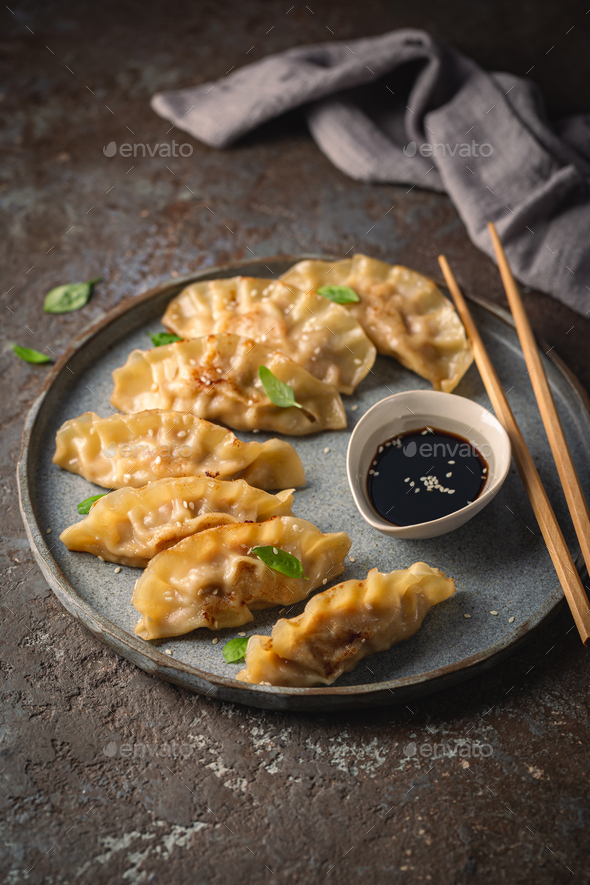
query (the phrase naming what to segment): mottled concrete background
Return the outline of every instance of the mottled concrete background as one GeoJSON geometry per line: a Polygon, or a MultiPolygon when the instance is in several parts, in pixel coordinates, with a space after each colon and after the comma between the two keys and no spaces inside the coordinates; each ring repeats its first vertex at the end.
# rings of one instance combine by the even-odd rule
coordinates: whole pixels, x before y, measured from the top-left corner
{"type": "MultiPolygon", "coordinates": [[[[464,286],[502,304],[501,286],[493,265],[468,242],[458,215],[445,197],[403,187],[362,185],[342,177],[315,148],[296,113],[267,126],[231,150],[214,152],[169,129],[148,107],[152,92],[217,78],[231,68],[300,42],[352,38],[402,26],[426,27],[486,65],[536,77],[554,111],[588,110],[590,63],[586,9],[573,2],[405,2],[218,3],[62,2],[15,2],[2,9],[2,299],[2,557],[1,880],[10,883],[170,883],[339,882],[525,883],[588,882],[589,767],[587,715],[588,661],[566,609],[529,644],[486,677],[402,708],[326,716],[276,714],[216,703],[159,682],[114,655],[67,615],[50,592],[29,552],[18,510],[14,474],[24,417],[47,372],[13,357],[9,341],[60,353],[77,334],[120,301],[169,277],[241,257],[310,251],[344,253],[352,247],[437,274],[436,254],[444,249],[464,286]],[[104,275],[88,308],[62,317],[42,315],[42,296],[56,284],[104,275]],[[192,158],[106,158],[101,149],[110,142],[164,143],[174,139],[194,145],[192,158]]],[[[586,384],[590,384],[589,323],[544,296],[529,291],[525,297],[536,328],[586,384]]]]}

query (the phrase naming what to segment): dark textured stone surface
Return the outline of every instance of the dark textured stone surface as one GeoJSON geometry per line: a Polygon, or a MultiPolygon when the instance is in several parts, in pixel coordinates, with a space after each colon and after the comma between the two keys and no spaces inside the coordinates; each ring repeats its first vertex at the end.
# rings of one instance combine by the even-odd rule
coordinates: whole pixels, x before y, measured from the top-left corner
{"type": "MultiPolygon", "coordinates": [[[[589,63],[585,11],[575,4],[508,3],[382,4],[372,0],[363,4],[211,3],[18,3],[3,11],[2,239],[2,490],[1,818],[0,879],[11,883],[170,882],[214,883],[358,881],[555,883],[588,880],[588,661],[566,609],[519,653],[478,681],[401,708],[331,716],[281,715],[216,703],[159,682],[115,656],[61,609],[33,563],[18,513],[14,476],[23,417],[43,382],[45,370],[15,360],[8,341],[60,353],[76,334],[119,301],[169,276],[241,257],[308,251],[343,253],[352,247],[435,274],[437,252],[445,250],[463,285],[502,304],[501,284],[492,263],[469,243],[457,214],[444,196],[391,186],[374,187],[348,181],[316,150],[296,113],[269,125],[233,149],[217,153],[195,143],[192,158],[105,158],[101,148],[109,142],[191,142],[149,111],[150,92],[217,77],[233,66],[300,42],[345,38],[408,25],[428,28],[490,66],[524,73],[531,65],[553,108],[587,111],[589,63]],[[53,285],[102,274],[105,278],[86,310],[58,318],[42,315],[42,297],[53,285]],[[483,743],[486,756],[460,756],[483,743]],[[421,755],[436,742],[438,759],[421,755]]],[[[535,327],[589,386],[588,322],[541,294],[525,296],[535,327]]]]}

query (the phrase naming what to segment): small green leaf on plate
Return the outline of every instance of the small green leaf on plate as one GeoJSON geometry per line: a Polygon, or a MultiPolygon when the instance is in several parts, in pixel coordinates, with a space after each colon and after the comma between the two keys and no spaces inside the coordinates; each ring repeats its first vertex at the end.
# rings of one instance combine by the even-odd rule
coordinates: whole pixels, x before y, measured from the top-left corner
{"type": "Polygon", "coordinates": [[[23,360],[30,363],[39,364],[47,363],[51,362],[51,358],[45,354],[33,349],[27,348],[13,343],[12,348],[15,354],[23,360]]]}
{"type": "Polygon", "coordinates": [[[81,282],[59,286],[51,290],[46,296],[44,302],[44,311],[48,313],[59,314],[75,311],[85,306],[91,296],[94,285],[102,281],[102,278],[95,278],[85,282],[81,282]]]}
{"type": "Polygon", "coordinates": [[[156,347],[162,346],[184,340],[176,334],[163,331],[165,332],[149,333],[145,333],[151,338],[153,346],[156,347]]]}
{"type": "Polygon", "coordinates": [[[92,506],[96,501],[105,496],[106,493],[102,493],[97,495],[89,497],[78,504],[77,507],[78,512],[80,515],[84,515],[88,514],[92,506]]]}
{"type": "Polygon", "coordinates": [[[266,394],[274,405],[284,408],[292,407],[303,408],[295,399],[295,395],[292,387],[278,379],[267,366],[261,365],[259,368],[259,376],[266,394]]]}
{"type": "Polygon", "coordinates": [[[223,657],[227,663],[234,663],[242,661],[245,657],[248,641],[248,637],[237,637],[230,640],[223,646],[223,657]]]}
{"type": "Polygon", "coordinates": [[[284,550],[271,546],[259,546],[253,548],[252,552],[256,554],[267,566],[289,577],[309,579],[304,577],[302,563],[298,558],[284,550]]]}
{"type": "Polygon", "coordinates": [[[330,285],[328,286],[323,286],[317,289],[318,294],[336,303],[341,304],[355,303],[360,301],[359,295],[349,286],[344,286],[330,285]]]}

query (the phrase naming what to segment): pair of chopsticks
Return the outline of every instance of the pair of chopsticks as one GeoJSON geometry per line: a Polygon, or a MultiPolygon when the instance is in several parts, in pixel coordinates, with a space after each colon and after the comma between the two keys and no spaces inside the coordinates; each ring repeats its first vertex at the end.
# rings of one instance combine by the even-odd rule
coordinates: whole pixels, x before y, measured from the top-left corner
{"type": "MultiPolygon", "coordinates": [[[[441,255],[439,261],[445,280],[472,345],[476,364],[497,417],[509,436],[514,459],[582,640],[585,645],[590,645],[590,603],[536,468],[495,370],[463,296],[445,257],[441,255]]],[[[540,356],[518,289],[494,225],[490,222],[488,226],[494,247],[503,283],[515,323],[530,378],[576,532],[588,571],[590,574],[590,515],[573,462],[540,356]]]]}

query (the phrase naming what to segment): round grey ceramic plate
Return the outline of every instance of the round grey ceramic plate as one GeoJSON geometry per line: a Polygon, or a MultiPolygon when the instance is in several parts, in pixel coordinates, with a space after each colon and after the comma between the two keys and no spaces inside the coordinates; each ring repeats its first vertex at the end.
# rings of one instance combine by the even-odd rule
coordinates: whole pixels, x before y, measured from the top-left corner
{"type": "MultiPolygon", "coordinates": [[[[354,540],[343,578],[362,578],[375,565],[383,572],[423,560],[455,577],[457,594],[432,610],[415,637],[363,663],[331,687],[299,689],[252,686],[234,680],[239,666],[225,664],[221,647],[236,631],[219,631],[219,644],[212,644],[213,634],[203,629],[179,638],[148,643],[132,633],[138,614],[130,602],[138,570],[126,568],[115,574],[115,565],[86,554],[68,552],[58,538],[63,529],[79,519],[76,503],[101,490],[52,464],[55,433],[62,422],[89,410],[108,416],[112,369],[123,364],[132,349],[152,346],[145,332],[161,329],[160,319],[169,300],[191,281],[217,277],[280,274],[299,258],[260,260],[214,269],[170,282],[121,306],[79,339],[55,367],[27,419],[18,471],[21,508],[31,546],[48,582],[65,607],[103,641],[148,672],[209,696],[268,708],[320,710],[399,702],[472,676],[507,654],[548,616],[562,600],[562,592],[515,467],[495,500],[471,521],[452,533],[423,542],[388,538],[368,527],[355,508],[346,480],[345,457],[350,432],[363,413],[379,399],[399,391],[430,386],[389,358],[378,357],[374,369],[351,397],[344,397],[350,430],[291,439],[302,459],[308,480],[306,487],[296,492],[294,510],[324,531],[346,530],[354,540]]],[[[473,312],[553,504],[571,549],[578,549],[516,335],[509,318],[502,311],[472,300],[473,312]]],[[[584,489],[590,486],[590,417],[583,392],[557,361],[546,359],[546,368],[584,489]]],[[[477,370],[473,364],[455,392],[490,406],[477,370]]],[[[247,631],[269,633],[277,616],[276,608],[257,614],[247,631]]],[[[303,608],[303,602],[288,613],[293,616],[303,608]]],[[[242,439],[264,438],[240,433],[242,439]]]]}

